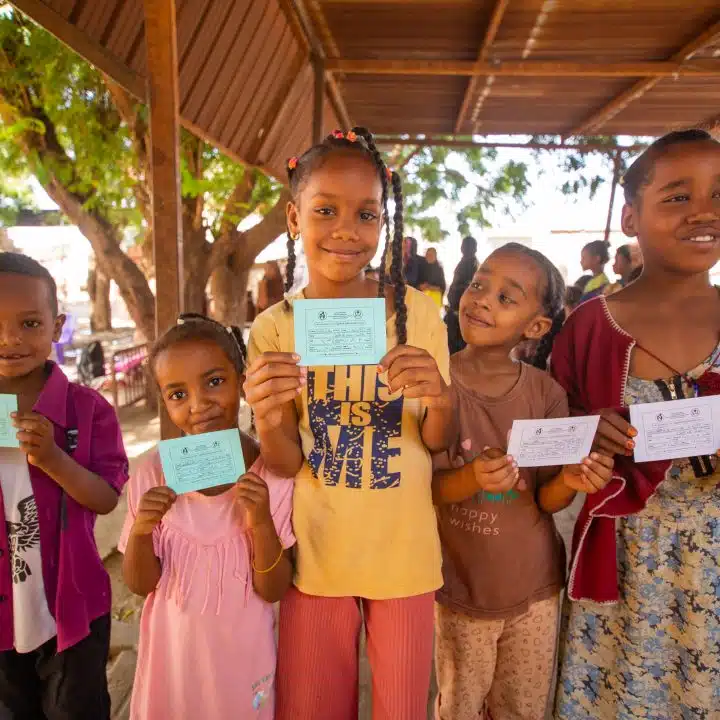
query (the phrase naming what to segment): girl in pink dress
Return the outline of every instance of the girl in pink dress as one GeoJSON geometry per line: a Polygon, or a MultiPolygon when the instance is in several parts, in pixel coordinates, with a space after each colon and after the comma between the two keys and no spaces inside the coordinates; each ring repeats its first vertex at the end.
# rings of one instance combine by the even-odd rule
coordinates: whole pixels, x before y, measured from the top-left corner
{"type": "MultiPolygon", "coordinates": [[[[251,438],[240,433],[247,472],[234,484],[178,495],[166,486],[158,452],[152,451],[131,478],[128,495],[128,512],[118,548],[125,554],[123,568],[125,582],[132,591],[147,598],[142,613],[139,653],[131,706],[131,720],[180,720],[186,718],[273,718],[276,652],[272,603],[279,601],[290,585],[292,573],[290,550],[295,541],[291,526],[293,480],[280,478],[267,471],[251,438]]],[[[246,354],[239,329],[224,327],[204,316],[186,315],[157,342],[149,361],[171,420],[186,435],[236,428],[246,354]]]]}

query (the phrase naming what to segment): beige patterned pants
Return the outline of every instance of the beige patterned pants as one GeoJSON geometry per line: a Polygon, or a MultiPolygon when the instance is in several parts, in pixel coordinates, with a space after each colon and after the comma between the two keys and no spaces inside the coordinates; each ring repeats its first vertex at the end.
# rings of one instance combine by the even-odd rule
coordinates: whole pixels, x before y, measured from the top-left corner
{"type": "Polygon", "coordinates": [[[436,604],[436,668],[439,690],[436,718],[440,720],[544,720],[554,671],[559,609],[559,595],[530,605],[527,614],[507,620],[488,620],[469,617],[436,604]]]}

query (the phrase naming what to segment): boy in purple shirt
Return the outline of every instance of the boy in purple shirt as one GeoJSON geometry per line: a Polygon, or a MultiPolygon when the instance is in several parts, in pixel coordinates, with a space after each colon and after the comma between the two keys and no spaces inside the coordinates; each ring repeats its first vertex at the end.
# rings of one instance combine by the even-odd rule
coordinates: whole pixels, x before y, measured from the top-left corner
{"type": "Polygon", "coordinates": [[[95,516],[113,511],[129,471],[117,417],[109,404],[95,391],[69,382],[59,367],[47,359],[62,329],[64,316],[58,313],[56,285],[48,271],[29,257],[14,253],[0,253],[0,394],[16,395],[18,411],[11,416],[20,448],[0,447],[0,519],[5,521],[5,532],[0,531],[0,701],[15,718],[38,720],[109,720],[110,704],[105,671],[110,641],[110,582],[94,543],[95,516]]]}

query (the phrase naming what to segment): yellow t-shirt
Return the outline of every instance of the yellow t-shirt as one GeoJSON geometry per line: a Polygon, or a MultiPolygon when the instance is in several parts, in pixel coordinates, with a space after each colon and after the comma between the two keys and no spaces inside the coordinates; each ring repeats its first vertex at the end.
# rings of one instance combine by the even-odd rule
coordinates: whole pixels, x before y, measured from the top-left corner
{"type": "MultiPolygon", "coordinates": [[[[442,585],[440,545],[431,495],[431,458],[419,435],[425,408],[419,400],[405,400],[400,393],[391,394],[386,384],[386,374],[378,375],[376,366],[309,367],[307,387],[296,401],[304,463],[295,480],[293,524],[297,542],[296,587],[308,595],[386,599],[408,597],[434,591],[442,585]]],[[[449,383],[449,358],[446,331],[432,299],[409,287],[406,295],[408,344],[427,350],[434,357],[445,380],[449,383]]],[[[280,302],[257,317],[250,331],[249,362],[265,351],[294,352],[293,314],[280,302]]],[[[388,349],[396,345],[395,316],[386,321],[388,349]]]]}

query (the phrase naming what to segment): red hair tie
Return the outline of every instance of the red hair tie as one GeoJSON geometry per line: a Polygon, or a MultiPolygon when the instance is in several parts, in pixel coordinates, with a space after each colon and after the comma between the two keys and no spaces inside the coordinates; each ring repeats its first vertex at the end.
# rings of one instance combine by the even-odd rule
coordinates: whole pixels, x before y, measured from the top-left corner
{"type": "Polygon", "coordinates": [[[390,168],[386,167],[385,170],[385,171],[388,181],[392,181],[392,176],[393,172],[390,168]]]}
{"type": "Polygon", "coordinates": [[[289,170],[293,170],[297,167],[298,163],[298,159],[295,155],[288,160],[287,165],[287,166],[289,170]]]}
{"type": "Polygon", "coordinates": [[[335,130],[332,134],[332,136],[336,139],[344,139],[344,133],[340,130],[335,130]]]}
{"type": "Polygon", "coordinates": [[[356,141],[358,136],[353,130],[347,132],[345,136],[347,140],[351,142],[355,142],[356,141]]]}

